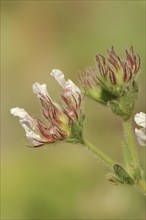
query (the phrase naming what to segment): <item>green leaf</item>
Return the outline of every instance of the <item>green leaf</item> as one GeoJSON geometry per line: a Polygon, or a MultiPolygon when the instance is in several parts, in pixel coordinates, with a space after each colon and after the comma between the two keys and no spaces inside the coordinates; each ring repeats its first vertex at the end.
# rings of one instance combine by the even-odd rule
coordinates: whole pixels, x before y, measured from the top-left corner
{"type": "Polygon", "coordinates": [[[123,183],[132,184],[130,185],[134,184],[134,180],[132,178],[125,170],[122,166],[118,164],[114,164],[114,168],[113,166],[116,175],[118,176],[123,183]]]}
{"type": "Polygon", "coordinates": [[[79,119],[78,121],[73,123],[71,128],[71,132],[70,136],[65,140],[68,142],[74,143],[78,143],[80,142],[82,138],[83,124],[85,116],[84,114],[81,114],[79,119]]]}

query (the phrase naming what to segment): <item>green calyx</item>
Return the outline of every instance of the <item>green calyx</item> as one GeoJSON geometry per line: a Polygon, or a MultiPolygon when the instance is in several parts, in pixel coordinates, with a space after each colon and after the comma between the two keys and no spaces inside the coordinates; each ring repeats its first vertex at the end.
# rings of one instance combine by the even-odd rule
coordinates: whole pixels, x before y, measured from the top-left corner
{"type": "Polygon", "coordinates": [[[101,103],[105,105],[107,105],[108,102],[113,100],[113,99],[117,97],[112,93],[112,89],[110,92],[103,84],[102,86],[98,85],[96,86],[98,87],[90,88],[86,89],[86,95],[96,101],[101,103]]]}
{"type": "Polygon", "coordinates": [[[117,115],[121,116],[124,120],[126,120],[130,117],[132,112],[134,108],[135,103],[138,93],[138,87],[136,83],[137,82],[133,82],[132,88],[127,88],[124,92],[123,90],[123,94],[117,98],[109,102],[108,104],[113,112],[114,113],[117,115]]]}
{"type": "Polygon", "coordinates": [[[115,174],[112,174],[108,175],[107,179],[112,183],[116,185],[119,183],[132,185],[134,184],[138,184],[136,183],[140,181],[138,180],[141,180],[142,176],[141,178],[140,170],[138,169],[134,169],[134,171],[135,171],[133,176],[130,172],[130,175],[124,167],[123,169],[123,166],[119,164],[114,164],[113,169],[115,174]]]}
{"type": "Polygon", "coordinates": [[[122,166],[118,164],[114,164],[114,171],[116,175],[118,178],[119,182],[129,184],[131,185],[134,184],[134,180],[133,179],[122,166]]]}
{"type": "Polygon", "coordinates": [[[129,174],[122,166],[118,164],[114,164],[113,168],[114,170],[114,174],[112,173],[107,175],[107,180],[111,183],[115,185],[122,184],[126,184],[133,185],[135,183],[134,180],[129,174]]]}
{"type": "Polygon", "coordinates": [[[130,84],[125,86],[117,86],[109,87],[105,84],[102,81],[101,84],[97,86],[99,87],[96,89],[91,89],[88,91],[87,89],[87,96],[91,97],[92,99],[110,107],[113,113],[121,117],[125,120],[129,118],[134,108],[135,103],[138,93],[138,87],[136,81],[133,81],[131,86],[130,84]]]}
{"type": "Polygon", "coordinates": [[[80,118],[72,124],[71,128],[71,132],[70,135],[66,140],[66,142],[75,143],[80,143],[82,139],[83,124],[85,116],[83,113],[81,113],[80,118]]]}

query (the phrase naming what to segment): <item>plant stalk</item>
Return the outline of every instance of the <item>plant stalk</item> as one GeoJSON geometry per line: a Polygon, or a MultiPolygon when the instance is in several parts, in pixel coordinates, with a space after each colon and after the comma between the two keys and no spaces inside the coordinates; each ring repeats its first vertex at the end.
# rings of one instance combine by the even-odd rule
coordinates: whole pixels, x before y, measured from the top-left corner
{"type": "Polygon", "coordinates": [[[132,165],[135,167],[138,167],[139,165],[139,163],[137,153],[135,148],[135,144],[134,142],[132,128],[130,119],[126,120],[124,120],[123,123],[123,125],[125,133],[126,141],[126,146],[124,147],[128,148],[125,150],[127,150],[127,154],[129,154],[129,157],[131,161],[127,161],[131,163],[132,161],[132,165]]]}
{"type": "Polygon", "coordinates": [[[82,144],[99,158],[108,166],[113,170],[113,168],[114,164],[115,164],[113,160],[111,159],[104,153],[94,146],[87,141],[88,140],[82,139],[81,141],[81,145],[82,144]]]}

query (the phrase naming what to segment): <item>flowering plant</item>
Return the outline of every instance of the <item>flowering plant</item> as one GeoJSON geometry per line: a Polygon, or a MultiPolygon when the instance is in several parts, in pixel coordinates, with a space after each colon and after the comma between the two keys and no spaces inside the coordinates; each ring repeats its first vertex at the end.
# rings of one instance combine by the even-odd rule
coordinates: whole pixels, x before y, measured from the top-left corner
{"type": "Polygon", "coordinates": [[[80,92],[80,90],[71,80],[65,81],[63,73],[59,70],[52,70],[51,74],[57,81],[61,86],[63,90],[61,97],[65,105],[66,106],[62,106],[52,100],[48,92],[45,84],[34,83],[32,88],[34,92],[40,100],[42,107],[43,114],[48,121],[48,125],[46,125],[40,120],[36,118],[32,118],[24,109],[16,107],[11,109],[11,114],[20,117],[20,123],[25,130],[26,136],[28,140],[32,146],[37,147],[41,146],[45,144],[49,144],[61,141],[72,142],[79,142],[82,135],[82,129],[84,117],[84,114],[81,107],[83,97],[80,92]]]}
{"type": "Polygon", "coordinates": [[[136,78],[138,71],[140,67],[140,60],[139,56],[134,53],[133,47],[130,48],[130,51],[126,50],[126,60],[121,60],[112,47],[111,50],[108,50],[108,58],[106,58],[100,54],[96,55],[97,66],[91,68],[79,73],[79,78],[83,87],[85,90],[87,95],[93,99],[104,104],[109,106],[114,113],[126,119],[126,118],[130,117],[132,111],[137,97],[138,89],[136,78]]]}
{"type": "MultiPolygon", "coordinates": [[[[22,108],[15,107],[10,110],[12,115],[20,117],[19,121],[26,133],[27,138],[31,147],[39,147],[46,144],[50,144],[64,142],[79,143],[83,145],[105,163],[109,167],[113,174],[108,175],[108,180],[113,183],[116,184],[120,183],[135,186],[140,189],[145,195],[146,189],[145,182],[143,178],[143,170],[140,164],[134,143],[132,129],[130,120],[138,92],[137,76],[140,66],[140,56],[134,53],[133,47],[126,51],[126,59],[122,60],[116,53],[113,47],[108,52],[108,58],[106,58],[100,54],[95,55],[97,64],[96,66],[79,73],[79,78],[83,89],[83,93],[69,78],[66,82],[63,72],[57,69],[52,70],[51,74],[56,80],[62,88],[61,99],[63,104],[58,104],[52,100],[47,90],[46,84],[40,84],[37,82],[33,84],[33,91],[37,96],[41,102],[43,115],[47,120],[47,124],[37,118],[33,118],[22,108]],[[117,162],[115,162],[104,153],[96,147],[92,145],[84,138],[83,131],[83,126],[85,115],[83,111],[83,103],[85,94],[96,101],[110,107],[114,114],[118,115],[122,118],[125,136],[123,147],[124,155],[124,162],[122,165],[117,162]]],[[[136,114],[134,119],[138,126],[143,127],[140,129],[135,128],[135,132],[137,137],[138,143],[144,147],[146,144],[146,114],[141,112],[136,114]]]]}

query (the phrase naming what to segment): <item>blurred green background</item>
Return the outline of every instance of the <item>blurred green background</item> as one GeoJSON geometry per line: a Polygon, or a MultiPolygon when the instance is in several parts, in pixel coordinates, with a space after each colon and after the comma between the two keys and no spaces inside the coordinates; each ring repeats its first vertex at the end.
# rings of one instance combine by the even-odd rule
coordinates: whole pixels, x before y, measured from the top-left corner
{"type": "MultiPolygon", "coordinates": [[[[133,45],[135,49],[139,54],[142,62],[141,73],[139,77],[140,91],[133,115],[137,112],[144,111],[145,93],[145,68],[144,64],[145,60],[145,1],[136,1],[1,1],[2,11],[1,22],[2,26],[1,37],[2,45],[1,54],[2,76],[1,74],[2,98],[2,130],[1,134],[2,140],[2,147],[1,152],[2,156],[1,183],[2,194],[1,205],[1,219],[49,219],[58,218],[67,219],[71,218],[80,219],[145,219],[145,201],[143,196],[133,188],[124,185],[114,186],[109,184],[105,179],[108,169],[100,162],[80,145],[66,144],[51,145],[36,149],[32,149],[25,147],[26,142],[24,132],[18,123],[18,119],[10,115],[10,108],[18,106],[27,110],[31,115],[35,116],[42,117],[40,105],[36,97],[32,92],[32,84],[35,82],[46,83],[50,94],[55,100],[59,100],[59,95],[60,89],[55,81],[49,74],[53,68],[60,68],[66,75],[66,79],[70,78],[78,84],[77,75],[77,71],[94,64],[95,60],[94,56],[98,51],[106,56],[106,50],[113,45],[118,53],[124,57],[124,49],[133,45]]],[[[120,118],[113,115],[110,110],[93,101],[86,98],[84,106],[86,117],[84,131],[86,138],[112,157],[116,161],[122,162],[122,142],[123,132],[120,118]]],[[[143,167],[145,160],[145,152],[143,147],[138,146],[137,148],[143,167]]]]}

